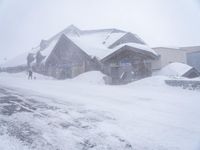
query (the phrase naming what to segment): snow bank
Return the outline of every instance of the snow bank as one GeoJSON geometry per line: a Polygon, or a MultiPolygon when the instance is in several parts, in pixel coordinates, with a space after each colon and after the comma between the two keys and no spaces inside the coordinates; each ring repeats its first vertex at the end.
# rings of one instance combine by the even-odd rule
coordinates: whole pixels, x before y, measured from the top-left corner
{"type": "Polygon", "coordinates": [[[164,76],[151,76],[153,77],[149,77],[136,81],[135,81],[127,85],[127,87],[135,87],[142,86],[140,87],[147,86],[152,86],[150,87],[155,86],[153,87],[157,86],[155,87],[162,86],[166,86],[164,81],[171,78],[164,76]]]}
{"type": "Polygon", "coordinates": [[[72,82],[87,83],[94,84],[98,84],[102,85],[105,84],[103,78],[103,77],[106,75],[98,71],[91,71],[81,74],[73,79],[72,78],[72,82]]]}
{"type": "MultiPolygon", "coordinates": [[[[164,80],[168,78],[163,76],[156,76],[144,79],[127,85],[115,86],[109,86],[98,84],[88,84],[88,82],[97,83],[102,76],[102,74],[98,72],[89,72],[79,76],[75,79],[62,81],[54,80],[37,80],[33,81],[22,78],[15,77],[16,74],[0,74],[0,85],[4,87],[8,87],[12,89],[18,90],[26,94],[35,95],[42,97],[50,98],[44,101],[51,103],[51,97],[56,104],[74,104],[65,107],[70,107],[69,114],[73,112],[71,108],[75,103],[82,107],[81,111],[79,107],[75,109],[81,112],[90,110],[92,116],[93,115],[98,112],[110,120],[103,118],[101,122],[97,122],[93,125],[97,126],[94,128],[82,130],[88,133],[89,129],[89,135],[94,142],[99,142],[98,138],[95,138],[99,135],[104,137],[102,138],[106,140],[101,143],[113,142],[109,144],[115,144],[109,136],[103,136],[106,135],[119,135],[119,140],[124,141],[123,139],[132,145],[133,149],[140,150],[199,150],[200,146],[199,142],[200,138],[199,134],[200,132],[200,110],[199,112],[200,104],[199,98],[200,96],[200,92],[185,90],[179,88],[167,86],[164,85],[164,80]]],[[[60,147],[64,142],[68,146],[75,141],[73,138],[66,138],[67,142],[66,143],[60,135],[67,135],[67,137],[73,137],[69,129],[68,129],[55,133],[57,141],[60,147]],[[59,141],[64,141],[63,143],[59,144],[59,141]]],[[[71,118],[75,121],[77,118],[77,113],[74,113],[71,118]]],[[[96,120],[96,116],[91,122],[87,122],[91,125],[96,120]]],[[[63,117],[52,112],[57,118],[63,117]]],[[[84,132],[80,132],[77,136],[83,136],[84,132]]],[[[76,131],[78,130],[75,126],[72,131],[76,131]]],[[[67,117],[61,119],[69,121],[67,117]]],[[[56,126],[59,122],[55,120],[55,124],[56,126]]],[[[95,146],[93,149],[97,149],[95,146]]],[[[8,142],[5,141],[3,144],[8,142]]]]}
{"type": "Polygon", "coordinates": [[[175,76],[180,77],[190,70],[191,68],[192,70],[192,67],[186,64],[175,62],[176,63],[171,63],[160,70],[154,73],[154,75],[160,75],[171,76],[175,76]]]}

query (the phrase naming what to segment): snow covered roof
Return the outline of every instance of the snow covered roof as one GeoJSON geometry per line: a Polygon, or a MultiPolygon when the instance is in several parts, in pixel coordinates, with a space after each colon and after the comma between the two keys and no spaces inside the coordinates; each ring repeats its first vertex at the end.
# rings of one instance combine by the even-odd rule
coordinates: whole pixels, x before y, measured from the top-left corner
{"type": "Polygon", "coordinates": [[[176,50],[180,50],[180,47],[174,46],[164,46],[160,47],[157,47],[151,48],[156,50],[159,49],[165,49],[176,50]]]}
{"type": "Polygon", "coordinates": [[[146,56],[148,56],[154,59],[155,58],[159,55],[158,54],[152,50],[149,46],[141,44],[135,43],[123,43],[125,44],[120,44],[120,45],[112,49],[111,48],[109,52],[108,50],[105,56],[102,60],[102,61],[106,61],[115,55],[120,53],[123,52],[124,52],[122,48],[126,47],[125,48],[125,50],[129,50],[137,53],[146,54],[146,56]]]}
{"type": "Polygon", "coordinates": [[[195,52],[200,52],[200,46],[196,46],[184,47],[170,46],[165,46],[163,47],[157,47],[153,48],[155,51],[164,50],[166,49],[174,51],[180,51],[188,53],[195,52]]]}
{"type": "Polygon", "coordinates": [[[200,46],[192,46],[188,47],[181,47],[181,49],[187,52],[200,52],[200,46]]]}
{"type": "Polygon", "coordinates": [[[71,35],[80,34],[78,33],[82,31],[80,30],[76,27],[73,25],[71,25],[69,26],[68,27],[57,34],[53,36],[49,39],[47,40],[49,43],[55,40],[58,40],[59,39],[61,35],[66,34],[70,35],[71,33],[71,35]]]}
{"type": "Polygon", "coordinates": [[[125,43],[123,44],[122,44],[118,46],[115,48],[113,49],[117,50],[125,46],[127,46],[139,49],[143,51],[149,52],[152,53],[157,56],[158,54],[151,48],[147,45],[135,43],[125,43]]]}
{"type": "Polygon", "coordinates": [[[92,56],[95,56],[101,59],[107,55],[113,49],[109,49],[108,46],[109,46],[115,42],[115,41],[119,39],[124,35],[127,33],[121,32],[117,33],[99,32],[97,33],[86,34],[79,36],[81,37],[72,36],[68,36],[70,39],[84,51],[88,54],[92,56]]]}
{"type": "Polygon", "coordinates": [[[41,50],[40,51],[40,52],[42,56],[46,56],[43,62],[45,62],[48,57],[49,56],[56,45],[58,41],[58,39],[53,40],[50,44],[49,42],[49,44],[45,49],[41,50]]]}
{"type": "Polygon", "coordinates": [[[25,65],[27,64],[27,60],[28,52],[24,52],[26,53],[23,53],[14,58],[10,60],[9,60],[0,66],[3,67],[13,67],[25,65]]]}
{"type": "Polygon", "coordinates": [[[122,37],[126,34],[126,32],[115,29],[111,29],[93,30],[80,30],[74,26],[72,24],[71,26],[59,33],[54,36],[48,40],[47,41],[47,47],[43,49],[40,50],[41,54],[47,58],[50,54],[53,49],[57,43],[59,39],[63,34],[73,41],[74,43],[89,55],[99,57],[97,58],[102,58],[106,55],[103,54],[108,51],[109,51],[108,46],[109,46],[122,37]]]}
{"type": "Polygon", "coordinates": [[[174,76],[182,76],[190,70],[192,69],[192,67],[186,64],[175,62],[176,63],[171,63],[168,65],[164,67],[159,71],[155,73],[155,75],[159,75],[174,76]]]}
{"type": "MultiPolygon", "coordinates": [[[[101,59],[112,53],[121,47],[127,45],[146,51],[148,51],[156,55],[155,51],[146,45],[135,43],[131,43],[121,44],[119,47],[110,49],[109,46],[111,45],[128,33],[128,32],[123,31],[115,29],[111,29],[91,30],[80,30],[76,27],[72,25],[71,26],[49,39],[47,48],[41,50],[41,54],[47,58],[48,57],[58,41],[60,36],[64,34],[66,36],[70,39],[79,47],[89,55],[94,56],[95,56],[100,59],[101,59]]],[[[137,39],[139,37],[135,35],[137,39]]]]}
{"type": "MultiPolygon", "coordinates": [[[[65,29],[57,34],[51,37],[50,39],[41,41],[45,43],[41,43],[43,46],[40,45],[32,49],[29,53],[30,53],[36,54],[39,50],[41,54],[41,55],[46,57],[45,58],[42,63],[46,62],[47,59],[51,53],[58,42],[61,36],[64,35],[68,37],[71,40],[81,49],[88,54],[88,55],[97,57],[98,59],[102,59],[108,55],[119,49],[124,46],[127,46],[134,47],[141,50],[150,52],[154,54],[156,54],[154,50],[151,49],[151,48],[144,44],[133,43],[125,43],[113,48],[109,48],[110,46],[123,37],[129,33],[121,30],[115,29],[109,29],[89,30],[81,30],[74,26],[75,25],[71,25],[65,29]]],[[[7,67],[21,65],[26,64],[26,58],[28,54],[28,53],[26,53],[21,56],[17,57],[4,65],[5,66],[7,67]]],[[[143,42],[138,36],[134,34],[135,38],[142,42],[143,43],[143,42]]]]}

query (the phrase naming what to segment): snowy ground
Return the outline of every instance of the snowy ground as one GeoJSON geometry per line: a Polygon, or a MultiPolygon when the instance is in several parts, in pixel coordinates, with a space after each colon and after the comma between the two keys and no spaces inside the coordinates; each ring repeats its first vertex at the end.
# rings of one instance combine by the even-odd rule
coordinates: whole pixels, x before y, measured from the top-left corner
{"type": "Polygon", "coordinates": [[[103,84],[102,75],[98,72],[92,72],[80,76],[72,80],[58,81],[51,78],[38,75],[36,80],[27,80],[26,73],[12,74],[0,73],[0,149],[3,150],[67,150],[160,150],[200,150],[200,91],[192,91],[168,86],[163,83],[167,77],[156,76],[135,82],[128,85],[118,86],[109,86],[103,84]]]}

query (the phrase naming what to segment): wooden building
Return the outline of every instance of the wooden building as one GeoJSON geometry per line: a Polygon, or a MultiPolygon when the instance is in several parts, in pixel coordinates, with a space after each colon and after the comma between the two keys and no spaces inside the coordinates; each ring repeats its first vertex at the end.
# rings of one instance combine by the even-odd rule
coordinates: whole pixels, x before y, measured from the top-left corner
{"type": "Polygon", "coordinates": [[[97,70],[101,71],[106,74],[112,79],[110,84],[124,84],[130,82],[134,80],[140,79],[151,75],[151,61],[157,57],[157,54],[149,47],[136,35],[132,33],[116,29],[85,30],[81,30],[76,27],[72,25],[47,40],[42,40],[38,46],[32,50],[27,56],[27,67],[38,73],[54,77],[60,79],[73,78],[82,73],[93,70],[97,70]]]}
{"type": "Polygon", "coordinates": [[[139,47],[135,44],[133,44],[127,43],[129,44],[124,44],[121,46],[115,51],[101,60],[101,61],[104,65],[103,66],[103,72],[108,75],[111,79],[110,83],[113,84],[125,84],[132,81],[151,76],[152,72],[151,66],[152,60],[156,59],[157,55],[150,49],[144,45],[139,47]]]}
{"type": "Polygon", "coordinates": [[[58,79],[72,78],[82,73],[93,70],[98,70],[103,72],[109,76],[112,80],[111,84],[122,84],[127,83],[131,81],[143,78],[151,75],[151,61],[157,57],[157,54],[150,48],[136,35],[131,33],[116,29],[87,30],[81,30],[75,27],[73,25],[60,32],[48,40],[42,40],[38,49],[34,54],[30,53],[28,57],[28,66],[33,68],[34,71],[47,75],[52,76],[58,79]]]}

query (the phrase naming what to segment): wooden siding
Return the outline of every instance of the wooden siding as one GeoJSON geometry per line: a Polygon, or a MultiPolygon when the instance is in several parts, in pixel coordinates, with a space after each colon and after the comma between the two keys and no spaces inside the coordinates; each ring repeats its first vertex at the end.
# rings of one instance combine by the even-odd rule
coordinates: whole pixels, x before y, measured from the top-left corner
{"type": "Polygon", "coordinates": [[[94,60],[68,38],[64,35],[62,35],[59,40],[55,47],[47,59],[44,68],[45,66],[45,74],[52,76],[59,79],[72,78],[80,74],[90,70],[95,70],[95,68],[97,64],[94,60]]]}
{"type": "Polygon", "coordinates": [[[116,84],[124,84],[131,81],[136,80],[149,76],[151,76],[152,72],[151,67],[151,57],[148,57],[148,55],[138,53],[130,50],[124,49],[120,51],[120,53],[117,53],[105,61],[103,63],[102,61],[103,65],[102,71],[109,76],[114,80],[116,80],[111,83],[116,84]],[[123,75],[125,72],[126,74],[127,78],[122,80],[123,76],[123,75]]]}

